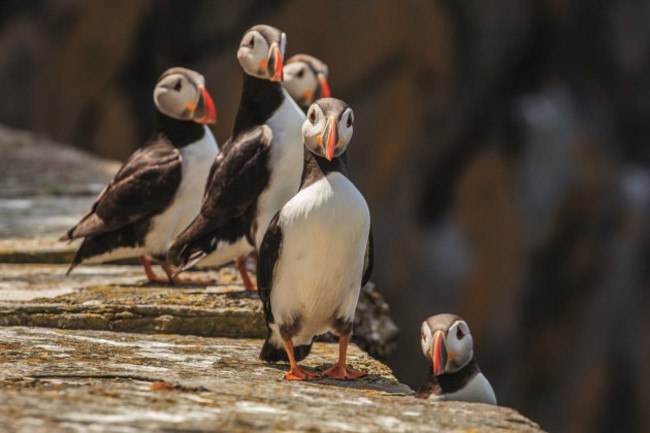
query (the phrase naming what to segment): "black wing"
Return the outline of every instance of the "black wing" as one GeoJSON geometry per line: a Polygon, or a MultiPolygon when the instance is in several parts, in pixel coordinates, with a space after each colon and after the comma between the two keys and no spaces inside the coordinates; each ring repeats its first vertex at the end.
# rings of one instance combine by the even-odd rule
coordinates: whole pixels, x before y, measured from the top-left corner
{"type": "Polygon", "coordinates": [[[283,237],[282,230],[279,224],[279,218],[280,212],[278,212],[271,221],[264,236],[258,253],[257,272],[257,280],[258,292],[263,304],[267,325],[274,322],[271,307],[271,292],[275,267],[282,249],[282,243],[283,237]]]}
{"type": "Polygon", "coordinates": [[[179,151],[166,138],[158,138],[136,151],[124,164],[110,183],[100,194],[87,215],[61,239],[66,240],[100,234],[112,231],[151,215],[157,214],[169,205],[181,180],[181,159],[179,151]]]}
{"type": "Polygon", "coordinates": [[[238,137],[224,146],[224,151],[218,155],[211,169],[209,178],[206,186],[200,213],[178,237],[170,250],[170,258],[176,262],[185,263],[197,248],[204,249],[203,245],[194,245],[234,220],[241,217],[255,202],[268,183],[269,173],[268,163],[272,138],[272,131],[267,125],[262,125],[238,137]]]}
{"type": "Polygon", "coordinates": [[[262,125],[238,137],[236,141],[233,141],[229,150],[222,158],[216,160],[202,206],[201,213],[212,220],[215,225],[220,225],[236,216],[241,216],[256,199],[267,185],[269,174],[268,160],[269,160],[272,137],[272,131],[270,127],[262,125]]]}
{"type": "Polygon", "coordinates": [[[364,264],[362,280],[361,287],[365,286],[368,282],[372,273],[373,268],[374,264],[374,243],[372,229],[371,225],[369,232],[367,246],[364,260],[364,264]]]}

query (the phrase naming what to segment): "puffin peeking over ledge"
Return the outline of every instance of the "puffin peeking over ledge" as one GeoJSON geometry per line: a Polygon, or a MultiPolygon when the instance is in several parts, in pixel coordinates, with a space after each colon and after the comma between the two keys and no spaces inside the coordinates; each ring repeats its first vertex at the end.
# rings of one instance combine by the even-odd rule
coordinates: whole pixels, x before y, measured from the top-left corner
{"type": "Polygon", "coordinates": [[[424,321],[421,328],[421,344],[424,355],[432,364],[432,371],[415,396],[419,398],[435,400],[452,400],[483,403],[497,405],[495,394],[490,384],[480,370],[473,351],[473,340],[467,323],[460,317],[450,314],[440,314],[430,317],[424,321]]]}
{"type": "Polygon", "coordinates": [[[259,357],[266,362],[289,361],[291,370],[284,377],[288,380],[308,380],[322,377],[298,366],[297,362],[307,356],[315,336],[330,331],[339,336],[339,359],[335,365],[322,373],[324,377],[335,379],[355,379],[366,374],[346,367],[347,348],[360,289],[368,281],[372,268],[372,242],[369,210],[364,198],[347,176],[344,155],[353,132],[354,114],[348,105],[337,99],[330,98],[317,100],[309,109],[302,129],[305,146],[305,162],[300,191],[281,208],[269,225],[258,253],[258,285],[269,333],[259,357]]]}
{"type": "Polygon", "coordinates": [[[231,137],[223,146],[211,169],[200,212],[192,222],[177,238],[169,253],[169,257],[182,271],[203,260],[202,265],[217,266],[236,260],[247,290],[257,290],[248,275],[241,259],[257,249],[270,221],[278,210],[298,191],[303,164],[303,149],[301,127],[306,116],[282,86],[283,60],[286,47],[286,35],[278,29],[264,25],[256,25],[243,35],[237,55],[244,76],[242,94],[231,137]]]}
{"type": "Polygon", "coordinates": [[[201,283],[197,281],[184,281],[179,278],[166,259],[169,243],[186,227],[199,211],[203,190],[211,164],[218,152],[217,144],[207,124],[216,123],[216,110],[210,94],[206,91],[204,77],[193,70],[177,67],[165,71],[159,79],[153,93],[155,109],[155,124],[152,138],[130,156],[112,180],[99,195],[88,214],[59,240],[68,241],[79,238],[84,239],[71,264],[68,274],[80,263],[95,263],[140,256],[148,281],[163,283],[201,283]],[[158,261],[168,276],[158,277],[152,269],[152,260],[158,261]]]}

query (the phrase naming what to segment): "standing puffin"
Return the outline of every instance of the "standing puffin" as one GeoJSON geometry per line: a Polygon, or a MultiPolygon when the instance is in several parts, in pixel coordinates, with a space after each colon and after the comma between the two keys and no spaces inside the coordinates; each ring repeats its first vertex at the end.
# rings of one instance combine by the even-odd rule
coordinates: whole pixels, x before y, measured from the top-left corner
{"type": "Polygon", "coordinates": [[[157,82],[153,94],[155,109],[155,125],[152,137],[126,161],[110,183],[103,189],[88,214],[60,240],[84,239],[67,273],[80,263],[93,263],[139,256],[148,279],[153,282],[168,283],[183,283],[166,260],[169,243],[186,227],[199,211],[203,189],[211,164],[218,152],[218,146],[207,124],[216,123],[216,110],[210,94],[206,91],[204,77],[197,72],[176,66],[164,72],[157,82]],[[168,278],[157,276],[152,268],[152,259],[159,261],[168,278]]]}
{"type": "Polygon", "coordinates": [[[421,328],[421,344],[424,355],[432,364],[432,370],[427,379],[416,394],[418,398],[437,400],[452,400],[485,403],[496,405],[497,401],[495,394],[489,382],[481,372],[473,353],[473,340],[467,323],[458,316],[450,314],[440,314],[430,317],[424,321],[421,328]]]}
{"type": "Polygon", "coordinates": [[[330,331],[339,336],[339,362],[322,374],[326,377],[336,379],[354,379],[366,374],[346,367],[346,354],[360,288],[369,278],[372,267],[372,244],[369,210],[364,198],[348,178],[344,156],[353,131],[354,113],[347,104],[337,99],[319,99],[310,107],[302,129],[305,147],[305,162],[300,191],[281,208],[270,224],[258,253],[258,270],[257,279],[269,333],[260,353],[261,360],[272,362],[288,359],[291,368],[284,378],[290,380],[308,380],[320,377],[299,367],[297,362],[307,356],[315,336],[330,331]]]}
{"type": "Polygon", "coordinates": [[[329,98],[331,94],[328,82],[328,77],[329,73],[328,66],[320,60],[312,56],[305,54],[297,54],[287,60],[284,67],[284,87],[292,97],[305,112],[315,100],[323,98],[329,98]]]}
{"type": "Polygon", "coordinates": [[[249,278],[241,258],[256,250],[270,221],[278,210],[298,191],[303,164],[303,150],[301,128],[305,115],[282,86],[283,60],[286,44],[286,35],[278,29],[265,25],[256,25],[244,34],[237,55],[244,74],[242,94],[231,137],[223,146],[211,169],[200,212],[188,227],[179,235],[169,253],[170,258],[183,271],[206,257],[205,265],[220,265],[236,259],[247,290],[256,290],[254,283],[249,278]]]}

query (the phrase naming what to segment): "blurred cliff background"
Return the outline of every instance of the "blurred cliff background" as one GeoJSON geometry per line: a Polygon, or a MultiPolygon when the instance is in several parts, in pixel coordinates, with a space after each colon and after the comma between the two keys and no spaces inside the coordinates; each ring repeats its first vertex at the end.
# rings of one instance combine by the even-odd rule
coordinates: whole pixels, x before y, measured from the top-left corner
{"type": "Polygon", "coordinates": [[[552,432],[650,431],[650,2],[639,0],[547,0],[271,1],[18,0],[0,2],[0,123],[38,132],[110,158],[123,159],[149,135],[152,121],[151,90],[161,71],[178,64],[202,71],[220,112],[215,134],[221,143],[229,134],[239,97],[242,76],[235,55],[242,32],[255,23],[267,23],[283,29],[288,35],[288,55],[306,51],[329,63],[332,92],[355,108],[356,120],[350,158],[352,176],[370,204],[376,240],[375,283],[388,299],[401,330],[400,346],[389,361],[399,379],[417,388],[428,372],[419,344],[419,325],[428,315],[447,311],[460,313],[471,325],[479,361],[504,405],[513,406],[552,432]]]}

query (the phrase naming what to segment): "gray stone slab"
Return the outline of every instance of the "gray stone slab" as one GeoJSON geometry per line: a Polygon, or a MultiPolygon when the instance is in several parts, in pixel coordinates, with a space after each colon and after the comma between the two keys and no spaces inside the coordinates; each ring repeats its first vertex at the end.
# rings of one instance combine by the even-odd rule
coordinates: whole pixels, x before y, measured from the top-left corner
{"type": "Polygon", "coordinates": [[[217,271],[188,272],[186,277],[201,279],[210,278],[220,283],[207,286],[185,286],[179,287],[147,284],[140,266],[79,266],[69,277],[65,276],[66,266],[59,265],[9,264],[0,264],[0,326],[38,326],[69,329],[86,329],[152,333],[172,333],[227,337],[262,337],[267,332],[258,295],[246,293],[243,289],[238,273],[231,267],[225,267],[217,271]]]}
{"type": "MultiPolygon", "coordinates": [[[[22,263],[55,264],[67,264],[71,263],[77,249],[80,244],[81,240],[76,240],[72,242],[59,242],[57,238],[45,235],[33,237],[2,238],[0,233],[0,263],[22,263]]],[[[33,225],[28,225],[25,230],[32,230],[33,225]]],[[[25,235],[25,232],[19,232],[20,229],[13,233],[25,235]]],[[[58,233],[61,234],[65,231],[59,230],[58,233]]],[[[12,230],[17,227],[12,224],[12,230]]]]}
{"type": "Polygon", "coordinates": [[[56,241],[89,210],[95,198],[119,168],[120,163],[96,157],[74,148],[59,144],[33,133],[14,130],[0,126],[0,223],[0,263],[69,263],[79,242],[69,244],[56,241]]]}
{"type": "Polygon", "coordinates": [[[40,135],[28,132],[15,130],[0,126],[0,174],[0,198],[16,200],[13,207],[21,207],[20,201],[32,197],[59,197],[92,196],[97,194],[112,177],[119,167],[119,163],[96,157],[74,148],[56,143],[40,135]]]}
{"type": "MultiPolygon", "coordinates": [[[[412,398],[410,388],[397,382],[387,367],[352,346],[349,361],[354,367],[368,369],[369,377],[353,382],[319,381],[308,383],[291,383],[281,380],[286,365],[266,365],[257,359],[261,340],[209,338],[169,335],[150,335],[15,327],[0,329],[0,430],[19,433],[94,432],[211,432],[215,431],[342,432],[499,432],[503,431],[530,432],[540,431],[537,425],[510,409],[477,404],[428,402],[412,398]]],[[[303,363],[307,368],[322,369],[336,360],[337,345],[316,343],[313,354],[303,363]]]]}

